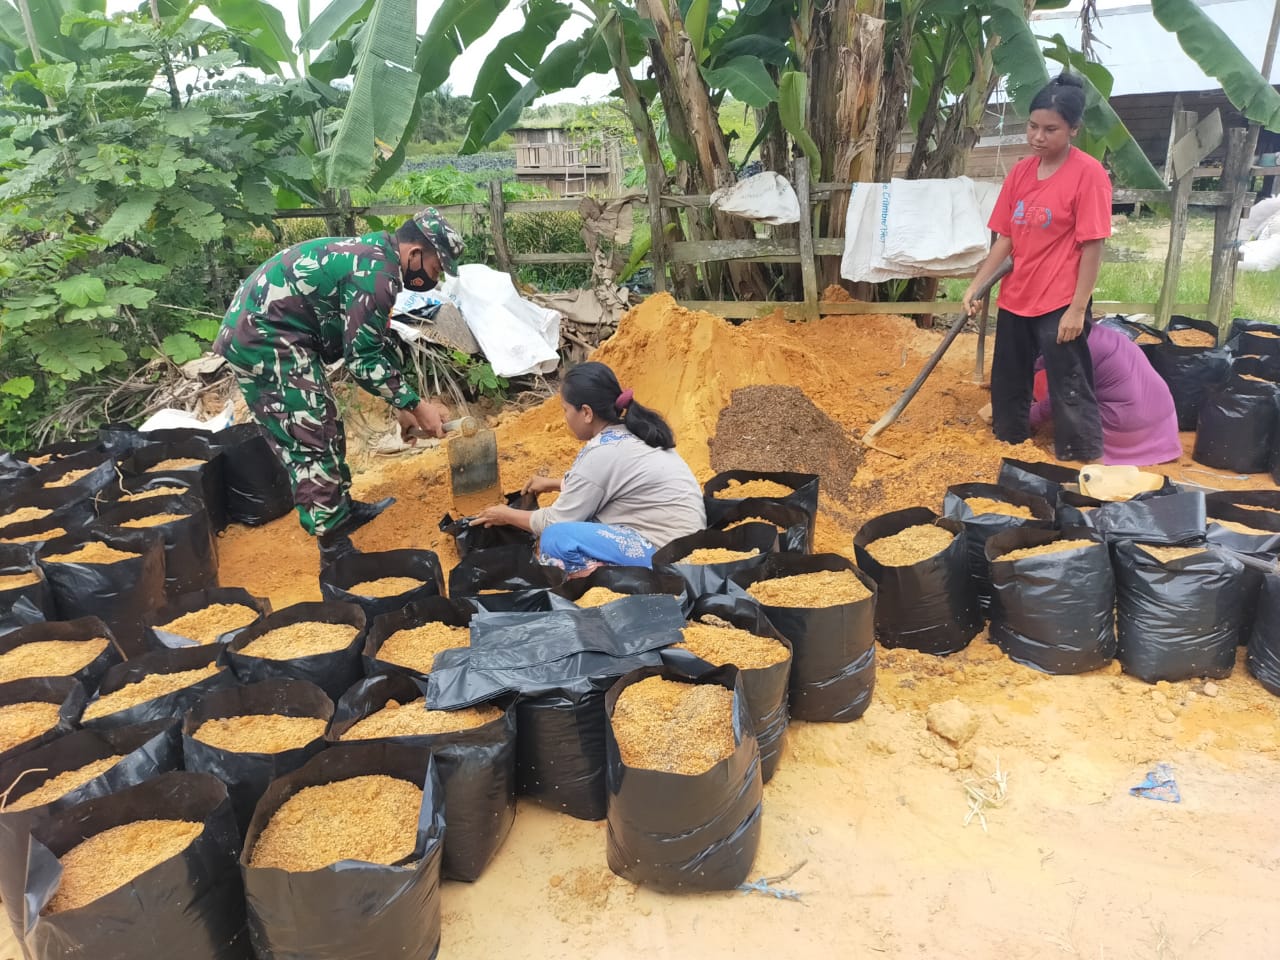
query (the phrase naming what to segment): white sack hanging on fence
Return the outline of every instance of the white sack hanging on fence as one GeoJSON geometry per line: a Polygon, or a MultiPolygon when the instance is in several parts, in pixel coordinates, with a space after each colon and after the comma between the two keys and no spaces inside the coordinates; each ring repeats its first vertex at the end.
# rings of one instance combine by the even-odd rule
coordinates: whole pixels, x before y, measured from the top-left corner
{"type": "Polygon", "coordinates": [[[1246,272],[1268,272],[1280,268],[1280,233],[1275,233],[1262,239],[1244,242],[1240,247],[1239,269],[1246,272]]]}
{"type": "Polygon", "coordinates": [[[885,270],[877,265],[881,260],[885,242],[890,196],[890,184],[857,182],[852,184],[846,216],[845,235],[845,247],[841,264],[841,277],[856,282],[881,282],[895,278],[897,274],[885,270]]]}
{"type": "Polygon", "coordinates": [[[1280,197],[1269,197],[1255,203],[1251,208],[1247,217],[1241,221],[1238,239],[1244,241],[1263,238],[1265,229],[1271,221],[1280,216],[1280,197]]]}
{"type": "Polygon", "coordinates": [[[744,179],[730,186],[718,189],[709,197],[712,209],[750,220],[774,225],[798,223],[801,217],[798,198],[792,185],[776,172],[768,171],[744,179]]]}
{"type": "Polygon", "coordinates": [[[496,374],[503,377],[515,377],[537,372],[550,374],[557,365],[561,315],[556,311],[541,307],[520,297],[509,274],[479,264],[468,264],[458,267],[458,276],[449,278],[440,291],[458,304],[469,328],[496,374]]]}

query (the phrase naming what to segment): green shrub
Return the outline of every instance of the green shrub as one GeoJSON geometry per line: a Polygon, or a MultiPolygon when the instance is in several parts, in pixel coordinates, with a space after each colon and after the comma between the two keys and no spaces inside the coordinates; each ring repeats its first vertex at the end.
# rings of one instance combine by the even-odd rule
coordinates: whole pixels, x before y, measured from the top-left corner
{"type": "MultiPolygon", "coordinates": [[[[566,211],[531,214],[514,214],[506,217],[506,238],[511,254],[545,252],[549,253],[584,252],[586,247],[581,234],[583,219],[578,213],[566,211]]],[[[518,273],[521,282],[547,290],[573,289],[588,286],[592,270],[588,264],[540,264],[521,267],[518,273]]]]}

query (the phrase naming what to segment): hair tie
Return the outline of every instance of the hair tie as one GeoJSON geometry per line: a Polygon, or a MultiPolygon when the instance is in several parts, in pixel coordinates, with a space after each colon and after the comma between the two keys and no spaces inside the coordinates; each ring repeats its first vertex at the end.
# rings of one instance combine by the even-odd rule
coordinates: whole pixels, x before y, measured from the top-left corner
{"type": "Polygon", "coordinates": [[[620,414],[624,412],[633,400],[634,396],[632,389],[624,389],[615,401],[615,408],[620,414]]]}

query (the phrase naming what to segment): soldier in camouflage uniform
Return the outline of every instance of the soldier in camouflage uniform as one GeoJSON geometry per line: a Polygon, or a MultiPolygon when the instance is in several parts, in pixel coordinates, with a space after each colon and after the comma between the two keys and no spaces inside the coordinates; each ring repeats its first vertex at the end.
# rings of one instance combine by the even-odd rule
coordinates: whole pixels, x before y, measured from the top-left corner
{"type": "Polygon", "coordinates": [[[213,348],[234,370],[249,409],[264,428],[290,476],[302,527],[320,539],[322,556],[331,560],[351,549],[349,533],[395,501],[390,498],[373,505],[350,500],[351,475],[345,459],[345,434],[324,367],[341,359],[359,386],[391,403],[406,438],[413,427],[433,436],[443,436],[442,407],[422,400],[404,380],[394,348],[388,338],[389,312],[403,283],[416,291],[433,288],[442,270],[452,272],[463,245],[460,237],[434,207],[428,207],[396,231],[371,233],[358,238],[325,238],[299,243],[275,255],[252,273],[232,300],[213,348]]]}

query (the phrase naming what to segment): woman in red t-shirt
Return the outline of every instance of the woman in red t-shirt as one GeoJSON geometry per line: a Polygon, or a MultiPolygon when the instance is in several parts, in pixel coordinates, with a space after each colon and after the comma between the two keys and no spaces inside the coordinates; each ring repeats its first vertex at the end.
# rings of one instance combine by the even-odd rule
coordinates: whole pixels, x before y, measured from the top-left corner
{"type": "Polygon", "coordinates": [[[1001,441],[1018,444],[1032,436],[1030,413],[1036,357],[1043,355],[1052,401],[1057,459],[1093,462],[1103,455],[1103,436],[1094,387],[1092,360],[1086,341],[1091,325],[1091,298],[1111,224],[1111,183],[1101,163],[1070,144],[1079,130],[1086,100],[1081,79],[1064,72],[1042,89],[1032,101],[1026,137],[1035,154],[1017,163],[1005,180],[988,226],[999,235],[963,298],[966,311],[975,313],[974,291],[1011,254],[1015,267],[1000,285],[995,349],[991,376],[993,433],[1001,441]]]}

